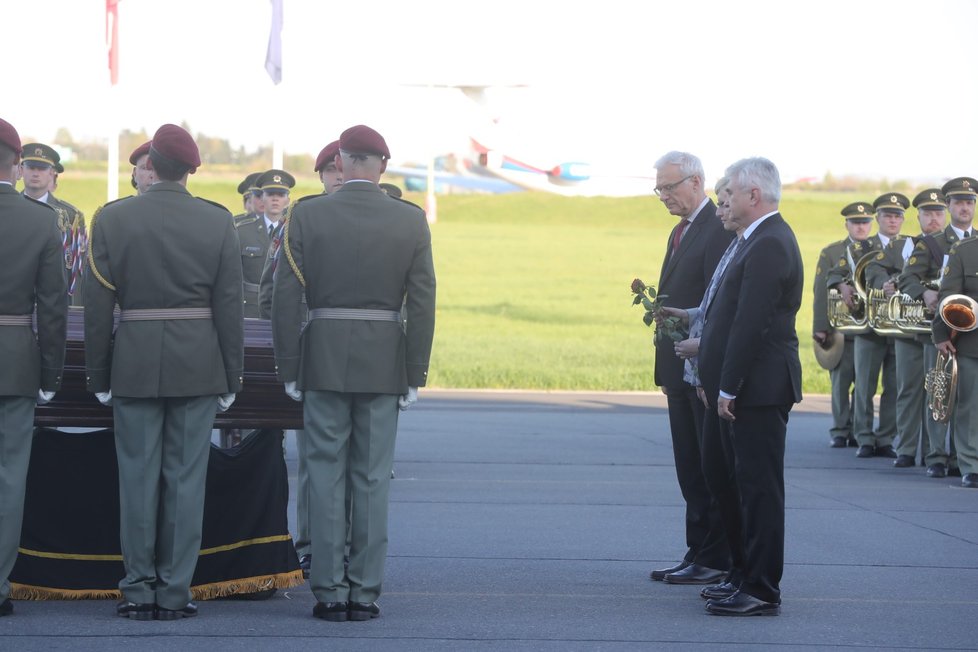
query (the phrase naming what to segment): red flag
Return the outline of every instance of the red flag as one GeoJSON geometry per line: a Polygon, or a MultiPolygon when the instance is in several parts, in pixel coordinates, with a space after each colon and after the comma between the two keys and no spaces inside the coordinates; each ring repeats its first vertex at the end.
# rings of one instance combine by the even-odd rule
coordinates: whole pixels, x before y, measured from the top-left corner
{"type": "Polygon", "coordinates": [[[118,81],[118,61],[119,57],[118,36],[118,4],[119,0],[106,0],[106,43],[108,55],[108,65],[110,73],[110,81],[111,85],[116,85],[118,81]]]}

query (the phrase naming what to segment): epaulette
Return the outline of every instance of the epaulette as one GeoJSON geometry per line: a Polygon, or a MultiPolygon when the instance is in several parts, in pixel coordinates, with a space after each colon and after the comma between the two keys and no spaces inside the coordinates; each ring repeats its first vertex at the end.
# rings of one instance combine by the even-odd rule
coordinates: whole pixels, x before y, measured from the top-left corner
{"type": "Polygon", "coordinates": [[[35,199],[26,194],[21,193],[22,197],[38,205],[43,206],[52,211],[57,212],[55,208],[47,203],[35,199]]]}
{"type": "Polygon", "coordinates": [[[320,198],[328,196],[326,193],[317,193],[319,194],[306,195],[302,197],[291,202],[290,206],[294,205],[307,200],[316,198],[320,198]]]}
{"type": "Polygon", "coordinates": [[[226,212],[230,215],[232,213],[225,206],[217,202],[201,197],[195,196],[195,199],[205,202],[221,209],[226,212]]]}
{"type": "Polygon", "coordinates": [[[252,213],[248,213],[234,217],[234,227],[239,228],[242,226],[254,223],[258,221],[259,217],[257,214],[252,213]]]}

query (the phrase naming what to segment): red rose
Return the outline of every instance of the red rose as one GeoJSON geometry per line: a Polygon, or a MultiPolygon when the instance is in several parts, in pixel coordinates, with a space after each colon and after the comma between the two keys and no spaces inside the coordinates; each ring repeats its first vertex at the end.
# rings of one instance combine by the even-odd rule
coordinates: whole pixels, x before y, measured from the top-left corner
{"type": "Polygon", "coordinates": [[[641,279],[635,278],[632,282],[631,287],[631,291],[636,294],[638,294],[642,292],[646,289],[646,285],[644,283],[641,279]]]}

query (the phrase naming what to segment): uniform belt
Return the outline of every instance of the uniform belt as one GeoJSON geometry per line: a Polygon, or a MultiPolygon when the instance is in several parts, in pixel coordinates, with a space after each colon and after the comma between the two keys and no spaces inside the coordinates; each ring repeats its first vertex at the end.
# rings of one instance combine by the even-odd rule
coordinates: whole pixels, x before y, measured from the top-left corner
{"type": "Polygon", "coordinates": [[[243,290],[251,292],[260,292],[260,285],[255,283],[243,282],[243,290]]]}
{"type": "Polygon", "coordinates": [[[27,314],[25,315],[0,315],[0,326],[32,326],[32,314],[27,314]]]}
{"type": "Polygon", "coordinates": [[[320,319],[348,320],[381,321],[401,322],[401,313],[398,311],[366,309],[336,308],[318,308],[309,311],[309,320],[320,319]]]}
{"type": "Polygon", "coordinates": [[[120,314],[120,322],[133,321],[183,320],[194,320],[211,319],[213,315],[211,308],[171,308],[169,309],[132,309],[122,310],[120,314]]]}

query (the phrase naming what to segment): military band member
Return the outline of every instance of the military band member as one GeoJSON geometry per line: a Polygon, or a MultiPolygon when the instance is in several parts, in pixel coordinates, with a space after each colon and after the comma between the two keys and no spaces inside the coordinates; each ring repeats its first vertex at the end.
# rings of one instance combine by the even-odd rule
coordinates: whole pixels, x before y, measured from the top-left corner
{"type": "MultiPolygon", "coordinates": [[[[913,467],[916,463],[918,444],[921,440],[921,433],[929,416],[924,399],[924,346],[932,347],[929,334],[891,338],[895,346],[897,385],[896,417],[897,429],[895,468],[913,467]]],[[[867,286],[883,290],[884,296],[888,299],[898,292],[899,277],[918,242],[925,236],[942,230],[946,221],[944,197],[938,188],[925,189],[914,198],[913,205],[917,210],[921,234],[915,237],[894,237],[886,248],[869,263],[866,269],[867,286]]],[[[926,436],[921,447],[921,465],[926,455],[926,436]]]]}
{"type": "Polygon", "coordinates": [[[59,217],[50,207],[20,195],[14,187],[22,147],[18,133],[10,123],[0,119],[0,220],[4,228],[4,236],[0,241],[0,256],[4,261],[3,282],[0,286],[0,393],[0,547],[0,617],[13,614],[9,576],[17,559],[33,433],[35,404],[48,403],[61,385],[65,351],[67,314],[68,308],[59,217]],[[36,312],[36,337],[32,323],[32,315],[36,312]]]}
{"type": "MultiPolygon", "coordinates": [[[[841,210],[848,233],[848,238],[829,244],[820,253],[814,282],[813,321],[813,338],[823,346],[831,335],[832,328],[829,324],[827,310],[827,275],[846,254],[846,249],[856,243],[863,243],[870,235],[872,219],[872,205],[866,202],[853,202],[841,210]]],[[[846,333],[844,337],[844,346],[841,358],[837,366],[829,372],[830,376],[833,424],[830,430],[830,447],[843,449],[849,445],[856,446],[852,428],[852,389],[854,381],[853,335],[846,333]]]]}
{"type": "Polygon", "coordinates": [[[275,271],[272,320],[277,370],[289,396],[303,401],[312,507],[312,550],[311,588],[317,602],[312,615],[329,621],[370,620],[381,613],[375,602],[381,593],[387,547],[388,496],[399,408],[404,409],[417,400],[417,388],[425,384],[434,328],[435,288],[430,232],[422,209],[388,196],[377,186],[391,153],[380,133],[360,124],[344,131],[340,138],[340,169],[346,181],[338,192],[297,202],[286,225],[282,257],[275,271]],[[304,311],[298,297],[308,296],[309,321],[299,337],[304,311]],[[352,488],[352,515],[346,510],[347,475],[352,488]],[[344,568],[344,552],[348,531],[351,535],[349,566],[344,568]],[[402,324],[401,311],[406,298],[407,321],[402,324]]]}
{"type": "Polygon", "coordinates": [[[260,189],[264,213],[247,215],[234,221],[240,243],[241,258],[243,273],[243,289],[244,317],[260,318],[259,296],[261,276],[270,245],[273,240],[273,233],[284,215],[289,203],[289,191],[295,184],[295,178],[290,174],[282,170],[271,169],[263,173],[255,180],[255,185],[260,189]]]}
{"type": "Polygon", "coordinates": [[[25,145],[21,160],[21,171],[25,195],[49,205],[58,213],[60,228],[63,234],[63,260],[67,283],[67,289],[72,305],[82,306],[82,280],[87,239],[85,220],[82,212],[72,205],[56,197],[49,189],[54,180],[58,167],[61,167],[60,156],[52,147],[41,143],[29,143],[25,145]]]}
{"type": "MultiPolygon", "coordinates": [[[[931,312],[937,311],[940,293],[936,286],[941,280],[950,251],[962,239],[972,236],[976,192],[978,181],[968,177],[960,177],[949,180],[940,191],[945,196],[951,223],[941,231],[923,238],[917,244],[900,278],[900,290],[915,299],[921,299],[931,312]]],[[[954,433],[958,427],[954,413],[949,424],[936,421],[928,415],[925,425],[927,439],[926,472],[929,477],[938,478],[960,475],[956,450],[954,433]]],[[[937,349],[931,346],[924,346],[924,370],[930,370],[936,365],[937,349]]],[[[934,322],[940,321],[940,317],[934,317],[934,322]]]]}
{"type": "Polygon", "coordinates": [[[143,194],[107,203],[93,219],[86,280],[85,343],[87,386],[104,405],[113,405],[120,488],[120,534],[126,574],[119,586],[125,599],[117,605],[117,615],[138,620],[169,620],[196,616],[197,608],[191,600],[190,585],[200,550],[205,482],[210,438],[216,410],[229,408],[242,384],[243,336],[240,257],[231,214],[220,205],[194,197],[186,190],[187,177],[200,165],[198,148],[189,133],[175,125],[162,125],[153,137],[149,161],[159,180],[143,194]],[[113,334],[113,308],[117,302],[121,310],[118,327],[113,334]]]}
{"type": "Polygon", "coordinates": [[[131,154],[128,161],[133,165],[131,180],[131,184],[140,196],[157,180],[155,174],[149,162],[149,152],[152,141],[148,141],[135,149],[131,154]]]}

